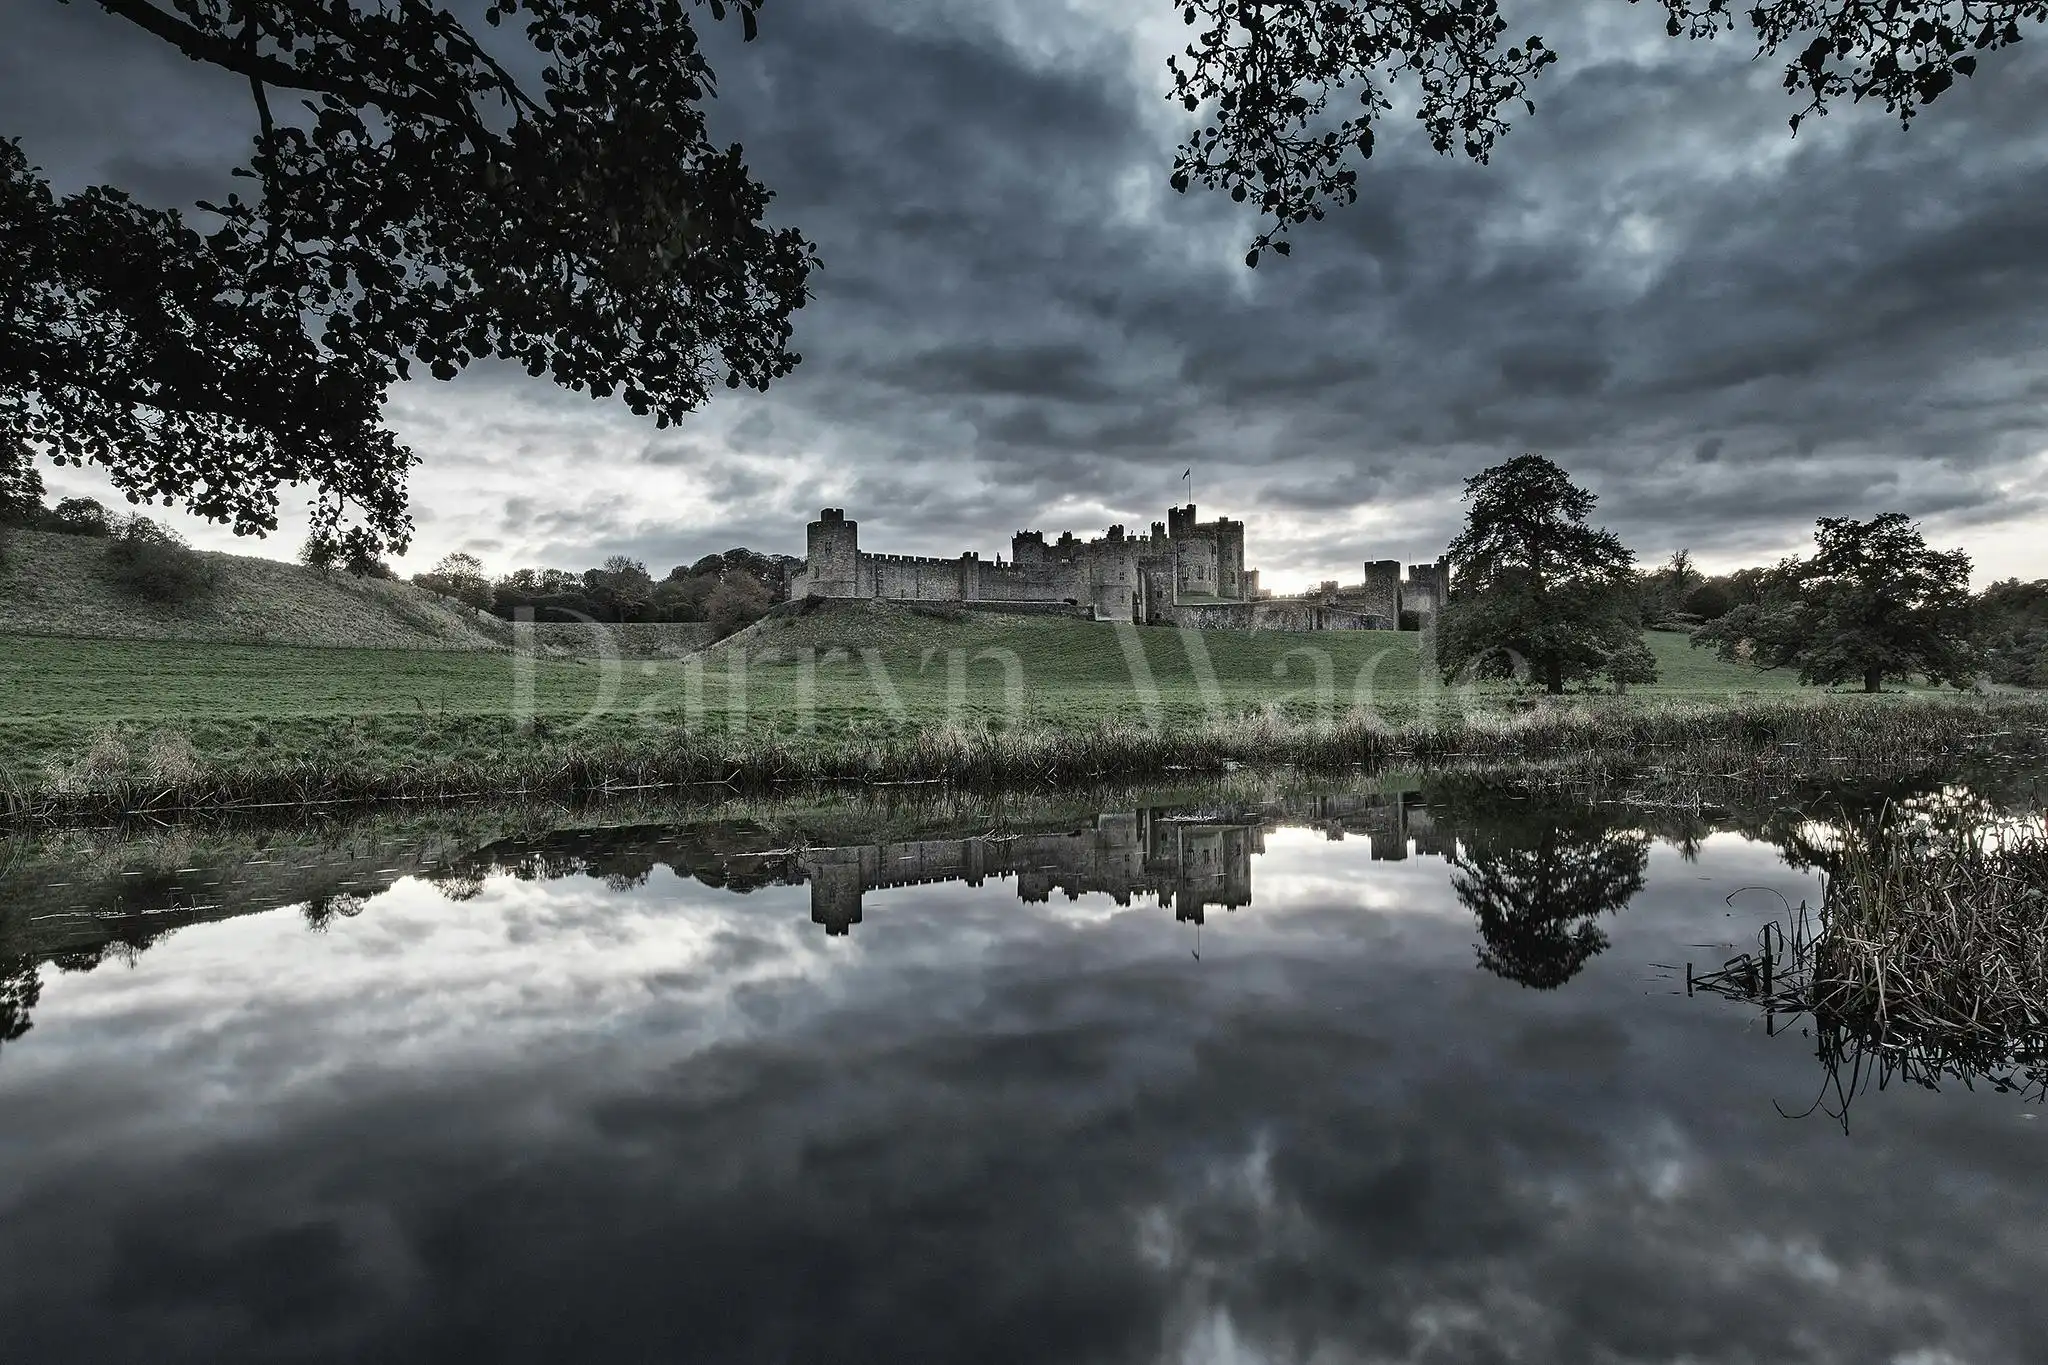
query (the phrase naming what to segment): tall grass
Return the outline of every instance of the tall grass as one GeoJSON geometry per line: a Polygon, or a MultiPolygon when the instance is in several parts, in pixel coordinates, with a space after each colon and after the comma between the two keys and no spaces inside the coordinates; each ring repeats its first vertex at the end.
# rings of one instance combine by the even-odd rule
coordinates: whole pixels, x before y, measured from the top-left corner
{"type": "Polygon", "coordinates": [[[2020,825],[1915,821],[1845,831],[1833,854],[1817,916],[1802,905],[1787,925],[1766,925],[1758,949],[1690,982],[1694,988],[1750,1000],[1776,1015],[1809,1015],[1833,1106],[1845,1115],[1848,1102],[1869,1086],[1904,1081],[1933,1088],[1949,1078],[2048,1093],[2048,828],[2037,819],[2020,825]]]}
{"type": "Polygon", "coordinates": [[[480,740],[473,723],[441,746],[428,716],[402,746],[369,724],[339,723],[316,751],[282,755],[254,746],[232,754],[204,753],[175,728],[101,730],[83,752],[36,775],[18,773],[5,798],[9,817],[496,796],[570,797],[704,785],[739,791],[768,791],[790,784],[950,784],[970,788],[1083,784],[1224,772],[1251,765],[1325,770],[1358,766],[1549,761],[1586,785],[1650,777],[1666,791],[1724,782],[1926,765],[1988,751],[2033,756],[2048,753],[2048,702],[2025,700],[1888,701],[1759,698],[1734,701],[1550,706],[1394,721],[1354,712],[1327,726],[1304,722],[1269,709],[1175,727],[1111,721],[1072,727],[930,726],[873,735],[734,733],[656,723],[611,732],[502,727],[480,740]]]}

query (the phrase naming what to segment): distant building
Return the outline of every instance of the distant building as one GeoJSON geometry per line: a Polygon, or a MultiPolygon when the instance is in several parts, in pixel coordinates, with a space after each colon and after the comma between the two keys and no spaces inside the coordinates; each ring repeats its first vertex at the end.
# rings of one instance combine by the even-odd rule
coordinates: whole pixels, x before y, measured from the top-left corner
{"type": "Polygon", "coordinates": [[[1050,543],[1041,531],[1020,531],[1013,537],[1011,559],[988,562],[971,550],[953,559],[866,553],[860,549],[857,522],[846,519],[843,509],[826,509],[807,528],[807,557],[790,582],[790,597],[936,602],[993,609],[1050,611],[1110,621],[1246,629],[1398,629],[1405,613],[1416,619],[1436,614],[1447,600],[1448,563],[1412,565],[1404,582],[1398,561],[1366,563],[1363,583],[1347,587],[1330,580],[1313,593],[1278,597],[1260,587],[1258,571],[1245,566],[1243,522],[1226,519],[1200,522],[1195,504],[1169,509],[1166,522],[1154,522],[1147,535],[1133,536],[1121,524],[1088,541],[1065,532],[1050,543]]]}

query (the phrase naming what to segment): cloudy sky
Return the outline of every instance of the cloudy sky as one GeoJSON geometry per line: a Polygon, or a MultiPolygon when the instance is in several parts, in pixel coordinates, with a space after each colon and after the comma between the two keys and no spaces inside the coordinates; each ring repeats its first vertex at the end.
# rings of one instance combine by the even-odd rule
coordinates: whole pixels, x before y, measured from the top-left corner
{"type": "MultiPolygon", "coordinates": [[[[1848,1131],[1808,1108],[1822,1084],[1811,1040],[1722,1000],[1688,999],[1662,964],[1726,956],[1813,880],[1730,833],[1708,838],[1695,861],[1657,845],[1640,895],[1598,924],[1613,942],[1560,990],[1530,990],[1476,967],[1476,923],[1437,857],[1375,862],[1368,839],[1279,829],[1252,863],[1252,903],[1194,928],[1142,895],[1123,908],[1101,893],[1023,904],[1011,878],[872,891],[848,937],[827,937],[802,886],[717,890],[653,862],[747,839],[730,825],[696,840],[671,829],[606,831],[593,875],[444,883],[460,901],[411,876],[315,935],[291,908],[187,928],[89,972],[47,972],[32,1031],[0,1055],[0,1297],[14,1359],[76,1362],[713,1360],[1165,1365],[1544,1365],[1660,1361],[2019,1365],[2048,1331],[2039,1105],[2020,1095],[1893,1085],[1857,1097],[1848,1131]]],[[[567,836],[499,846],[511,858],[548,846],[558,869],[594,841],[567,836]]],[[[916,805],[896,805],[891,828],[916,829],[916,805]]]]}
{"type": "MultiPolygon", "coordinates": [[[[767,395],[723,396],[679,432],[495,369],[395,390],[391,420],[425,460],[412,483],[418,533],[407,569],[466,548],[497,570],[531,562],[577,568],[625,551],[656,569],[736,544],[801,554],[803,522],[824,505],[845,506],[872,550],[993,554],[1022,526],[1084,531],[1161,519],[1191,466],[1200,505],[1247,521],[1248,557],[1281,589],[1357,573],[1362,559],[1434,557],[1458,525],[1462,479],[1526,449],[1550,454],[1601,494],[1600,517],[1650,561],[1684,545],[1708,568],[1760,562],[1801,547],[1816,516],[1903,510],[1976,556],[1980,578],[2040,575],[2048,450],[2048,251],[2048,42],[2000,54],[1906,134],[1878,109],[1845,109],[1791,139],[1775,62],[1751,62],[1747,43],[1666,40],[1656,7],[1612,0],[1509,4],[1509,17],[1564,53],[1490,167],[1438,158],[1403,120],[1391,121],[1354,207],[1301,233],[1293,260],[1242,267],[1255,218],[1218,196],[1174,196],[1165,180],[1188,115],[1163,97],[1182,26],[1167,0],[771,0],[757,44],[722,43],[716,134],[739,142],[779,198],[775,217],[810,234],[826,262],[795,339],[805,364],[767,395]]],[[[0,122],[63,187],[111,180],[161,203],[187,203],[220,187],[252,131],[245,93],[87,4],[1,0],[0,122]]],[[[181,521],[200,544],[288,556],[304,522],[256,545],[181,521]]],[[[98,492],[104,485],[70,471],[47,476],[57,493],[98,492]]]]}

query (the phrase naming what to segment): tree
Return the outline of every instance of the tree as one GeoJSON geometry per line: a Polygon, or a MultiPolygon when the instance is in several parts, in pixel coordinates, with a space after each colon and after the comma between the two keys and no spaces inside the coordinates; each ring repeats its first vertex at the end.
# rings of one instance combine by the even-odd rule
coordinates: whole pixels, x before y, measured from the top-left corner
{"type": "Polygon", "coordinates": [[[463,603],[479,611],[488,611],[493,604],[494,596],[492,584],[484,574],[482,562],[473,555],[458,552],[446,555],[428,572],[414,575],[412,581],[416,586],[463,603]]]}
{"type": "Polygon", "coordinates": [[[2048,687],[2048,580],[2025,582],[2010,578],[1987,587],[1974,604],[1977,641],[1986,675],[1992,682],[2030,687],[2048,687]]]}
{"type": "Polygon", "coordinates": [[[654,595],[654,584],[643,563],[624,555],[608,556],[601,568],[586,570],[583,579],[585,589],[603,619],[621,622],[643,621],[647,619],[654,595]]]}
{"type": "Polygon", "coordinates": [[[719,584],[704,601],[705,618],[712,625],[715,638],[722,639],[751,624],[766,614],[773,601],[767,591],[747,577],[735,577],[719,584]]]}
{"type": "Polygon", "coordinates": [[[23,954],[0,955],[0,1045],[19,1040],[32,1028],[32,1013],[40,998],[41,986],[39,968],[33,958],[23,954]]]}
{"type": "Polygon", "coordinates": [[[209,593],[218,581],[213,565],[187,545],[177,533],[138,514],[123,521],[108,538],[104,554],[112,579],[121,590],[144,600],[169,605],[187,604],[209,593]]]}
{"type": "Polygon", "coordinates": [[[1446,676],[1508,677],[1526,670],[1541,678],[1550,693],[1562,693],[1564,681],[1600,668],[1613,653],[1639,641],[1632,554],[1612,533],[1585,524],[1596,495],[1575,486],[1563,470],[1543,456],[1527,454],[1468,479],[1465,496],[1470,505],[1466,527],[1448,549],[1455,566],[1449,601],[1439,629],[1438,652],[1446,676]]]}
{"type": "Polygon", "coordinates": [[[39,471],[34,467],[29,450],[23,443],[0,440],[0,524],[35,525],[42,517],[45,488],[39,471]]]}
{"type": "Polygon", "coordinates": [[[110,535],[114,527],[113,518],[106,508],[95,499],[74,497],[60,500],[50,512],[49,525],[59,533],[101,537],[110,535]]]}
{"type": "MultiPolygon", "coordinates": [[[[1168,59],[1175,97],[1191,114],[1209,105],[1207,118],[1177,150],[1171,182],[1182,193],[1196,183],[1254,203],[1274,224],[1257,234],[1246,263],[1255,267],[1264,248],[1289,255],[1288,230],[1358,198],[1359,178],[1350,156],[1371,157],[1378,120],[1395,108],[1394,86],[1412,79],[1416,114],[1435,150],[1486,162],[1517,105],[1533,116],[1532,83],[1561,56],[1538,36],[1515,41],[1492,0],[1173,0],[1195,34],[1182,55],[1168,59]]],[[[1789,119],[1793,130],[1843,98],[1878,101],[1905,123],[1978,65],[1978,53],[2020,42],[2020,23],[2048,20],[2048,0],[1758,0],[1744,7],[1721,0],[1662,0],[1668,35],[1698,39],[1735,31],[1740,11],[1756,38],[1759,56],[1788,56],[1782,84],[1804,103],[1789,119]]]]}
{"type": "Polygon", "coordinates": [[[1659,665],[1656,654],[1639,638],[1612,652],[1601,666],[1601,673],[1615,688],[1617,693],[1624,692],[1629,685],[1646,685],[1658,681],[1659,665]]]}
{"type": "Polygon", "coordinates": [[[1975,677],[1975,659],[1971,644],[1970,558],[1961,550],[1929,550],[1919,529],[1902,513],[1884,513],[1867,521],[1824,517],[1817,522],[1815,555],[1809,560],[1787,559],[1767,576],[1759,602],[1741,604],[1693,635],[1694,646],[1715,646],[1724,658],[1743,659],[1762,669],[1794,667],[1802,683],[1827,685],[1860,680],[1866,692],[1877,693],[1885,680],[1921,673],[1933,681],[1965,686],[1975,677]]]}
{"type": "Polygon", "coordinates": [[[1459,901],[1475,915],[1480,933],[1479,964],[1492,973],[1534,989],[1556,989],[1609,944],[1599,920],[1624,908],[1642,888],[1648,861],[1648,837],[1639,831],[1611,831],[1596,808],[1568,798],[1530,793],[1452,777],[1430,791],[1430,809],[1459,834],[1451,885],[1459,901]]]}
{"type": "Polygon", "coordinates": [[[489,46],[450,11],[422,1],[100,0],[101,9],[248,83],[256,133],[245,176],[253,192],[197,207],[215,221],[203,234],[176,211],[146,209],[110,186],[58,198],[16,142],[0,146],[0,436],[26,440],[59,464],[101,464],[130,498],[175,500],[242,533],[274,529],[281,485],[314,486],[314,534],[364,562],[409,539],[403,484],[414,458],[381,423],[383,392],[418,367],[442,380],[491,355],[668,424],[703,405],[716,384],[764,388],[799,361],[787,344],[816,254],[799,233],[763,222],[771,194],[750,175],[739,147],[711,143],[702,110],[717,85],[691,22],[695,9],[737,14],[749,39],[762,0],[486,0],[489,46]]]}
{"type": "Polygon", "coordinates": [[[1692,592],[1704,584],[1702,576],[1694,566],[1688,549],[1681,548],[1673,554],[1662,568],[1644,575],[1641,590],[1640,616],[1645,620],[1654,622],[1667,619],[1675,612],[1682,611],[1692,592]]]}

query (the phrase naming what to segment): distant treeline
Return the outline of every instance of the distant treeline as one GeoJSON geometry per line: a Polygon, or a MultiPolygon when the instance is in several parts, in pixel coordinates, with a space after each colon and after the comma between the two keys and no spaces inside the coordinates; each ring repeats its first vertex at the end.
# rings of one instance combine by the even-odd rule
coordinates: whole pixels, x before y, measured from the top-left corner
{"type": "Polygon", "coordinates": [[[508,619],[528,610],[536,621],[595,621],[621,623],[708,622],[720,639],[750,624],[786,597],[788,576],[802,561],[737,548],[676,567],[656,581],[642,563],[620,554],[608,558],[602,566],[581,571],[523,568],[491,580],[476,557],[464,554],[446,555],[431,571],[413,576],[415,585],[508,619]]]}
{"type": "MultiPolygon", "coordinates": [[[[2027,582],[2015,578],[1992,583],[1970,599],[1970,633],[1981,677],[1990,682],[2029,687],[2048,687],[2048,579],[2027,582]]],[[[1775,568],[1751,567],[1720,575],[1706,575],[1693,568],[1689,552],[1680,550],[1662,567],[1639,574],[1641,618],[1648,625],[1693,629],[1712,625],[1742,606],[1761,607],[1772,589],[1775,568]]]]}

